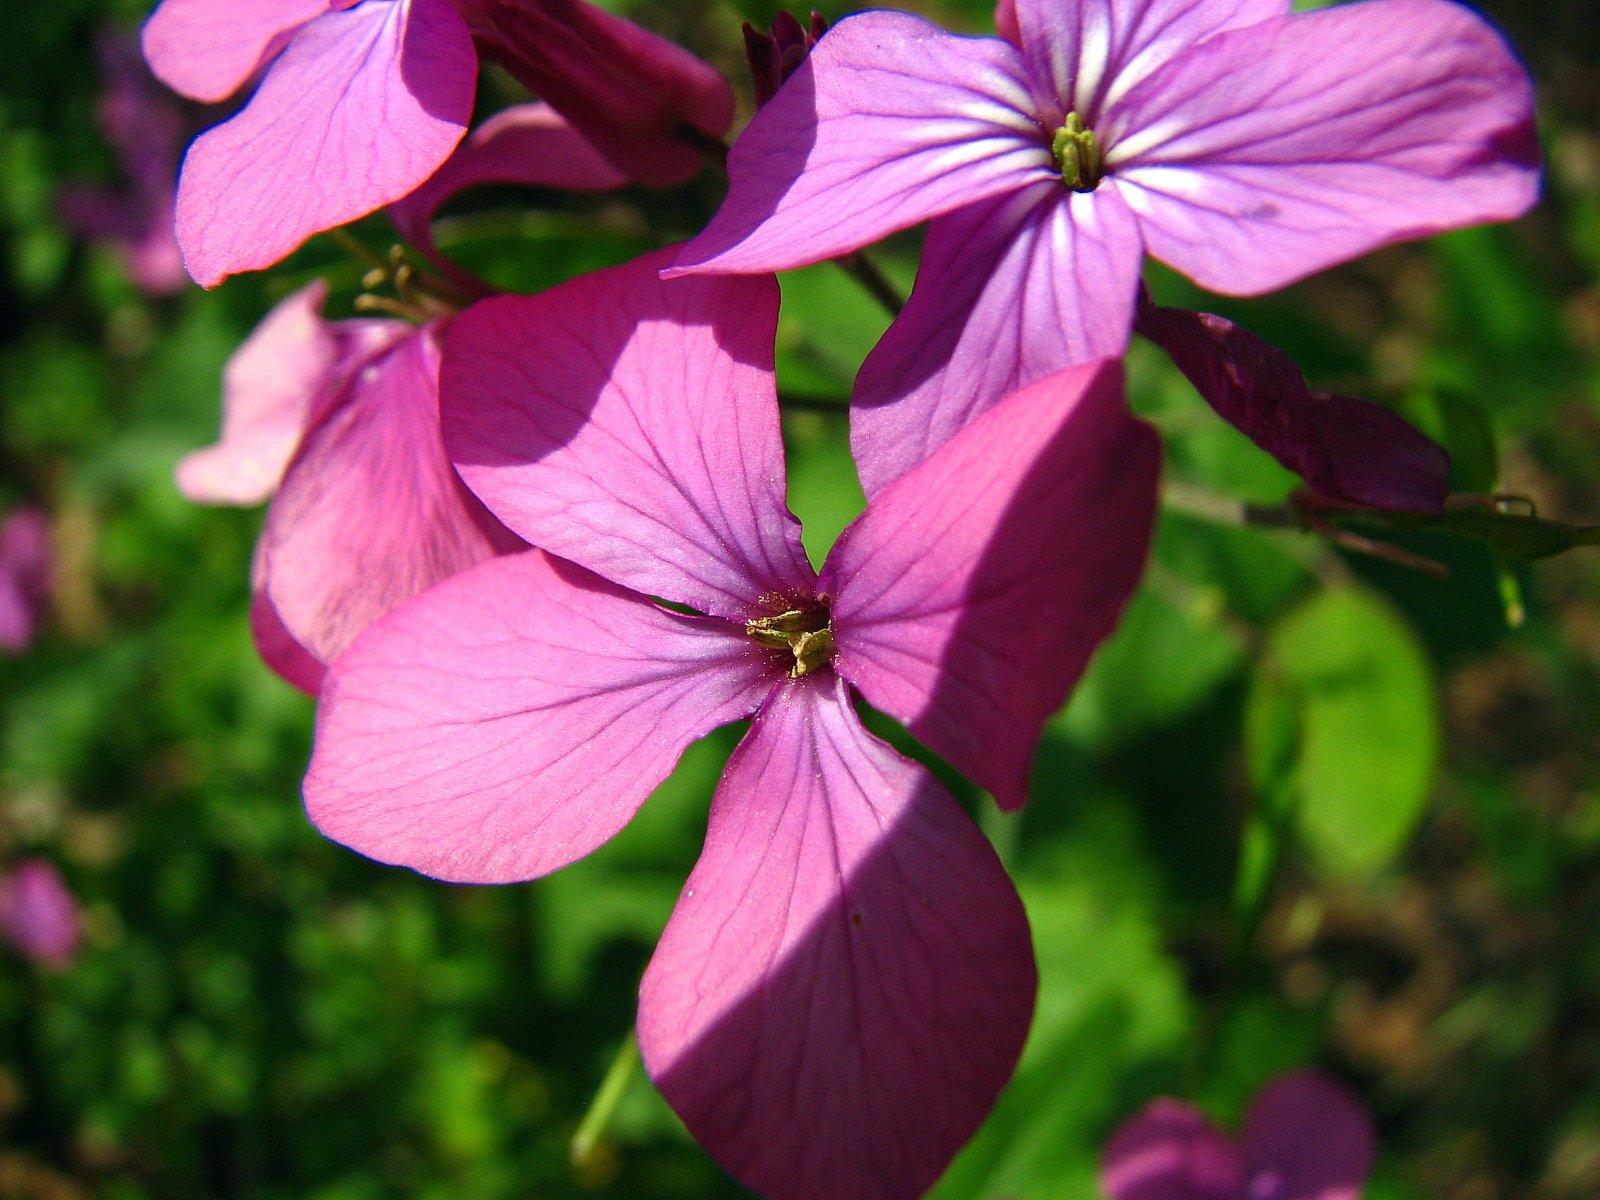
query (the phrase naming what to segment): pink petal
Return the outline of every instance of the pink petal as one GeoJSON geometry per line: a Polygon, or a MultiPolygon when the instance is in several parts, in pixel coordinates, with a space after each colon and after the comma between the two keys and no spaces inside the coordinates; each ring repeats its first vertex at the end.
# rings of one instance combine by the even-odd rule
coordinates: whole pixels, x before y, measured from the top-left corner
{"type": "Polygon", "coordinates": [[[471,113],[476,80],[476,54],[465,26],[446,0],[404,0],[330,12],[301,29],[267,73],[247,107],[193,142],[184,163],[177,198],[177,233],[191,274],[201,285],[212,287],[231,273],[273,265],[315,233],[349,222],[403,196],[428,178],[460,140],[471,113]]]}
{"type": "Polygon", "coordinates": [[[54,557],[50,537],[49,521],[43,511],[24,506],[13,511],[0,524],[0,650],[10,654],[22,653],[32,643],[39,623],[48,604],[54,557]]]}
{"type": "Polygon", "coordinates": [[[1021,390],[989,410],[924,462],[874,497],[864,514],[840,536],[821,574],[821,592],[832,595],[837,669],[875,706],[899,720],[922,741],[1012,809],[1026,799],[1030,761],[1044,720],[1058,708],[1097,645],[1110,633],[1141,574],[1154,515],[1160,449],[1155,433],[1125,412],[1120,365],[1108,362],[1066,370],[1021,390]]]}
{"type": "Polygon", "coordinates": [[[154,75],[174,91],[202,102],[221,102],[240,88],[288,42],[298,28],[333,8],[348,6],[349,0],[163,0],[143,26],[141,38],[144,55],[154,75]]]}
{"type": "Polygon", "coordinates": [[[997,27],[1023,49],[1052,133],[1069,111],[1077,111],[1091,127],[1108,106],[1176,54],[1220,32],[1280,16],[1289,9],[1289,0],[1071,0],[1002,0],[997,7],[997,27]]]}
{"type": "Polygon", "coordinates": [[[76,957],[83,935],[81,918],[76,901],[55,867],[43,859],[31,858],[20,861],[9,876],[0,876],[0,930],[25,957],[57,969],[64,968],[76,957]]]}
{"type": "Polygon", "coordinates": [[[329,382],[341,351],[338,329],[320,316],[328,288],[318,279],[277,304],[231,357],[224,372],[222,432],[218,443],[185,456],[175,469],[178,491],[195,503],[251,505],[264,501],[274,491],[300,439],[315,397],[329,382]]]}
{"type": "Polygon", "coordinates": [[[976,204],[939,218],[930,225],[915,288],[906,307],[862,365],[852,397],[852,442],[864,488],[870,497],[934,451],[973,418],[1012,391],[1063,368],[1123,353],[1128,341],[1143,251],[1136,223],[1116,192],[1077,193],[1052,181],[976,204]]]}
{"type": "Polygon", "coordinates": [[[730,1172],[769,1200],[908,1200],[921,1195],[985,1116],[1015,1065],[1030,1019],[1036,982],[1027,923],[1017,896],[988,843],[933,777],[866,733],[853,713],[844,683],[825,675],[777,685],[730,762],[713,803],[706,844],[643,979],[639,1020],[640,1046],[651,1075],[693,1134],[730,1172]]]}
{"type": "Polygon", "coordinates": [[[444,373],[444,419],[448,447],[469,486],[499,518],[524,538],[627,586],[719,615],[752,616],[762,596],[810,593],[814,578],[801,546],[798,524],[785,508],[785,475],[772,370],[778,291],[772,278],[658,279],[658,268],[671,260],[671,250],[577,279],[536,296],[483,301],[459,317],[451,331],[444,373]]]}
{"type": "Polygon", "coordinates": [[[1104,130],[1113,179],[1139,217],[1149,251],[1207,288],[1228,294],[1255,294],[1276,288],[1379,246],[1473,223],[1517,217],[1537,199],[1538,175],[1529,78],[1495,31],[1464,6],[1439,0],[1373,0],[1294,15],[1222,35],[1177,58],[1134,90],[1107,120],[1104,130]]]}
{"type": "Polygon", "coordinates": [[[258,653],[271,670],[293,686],[311,696],[319,694],[327,667],[289,633],[268,596],[258,591],[253,598],[249,613],[250,630],[258,653]]]}
{"type": "Polygon", "coordinates": [[[629,178],[660,187],[684,182],[698,173],[705,161],[700,141],[719,139],[730,126],[734,111],[733,93],[717,70],[674,43],[583,0],[455,0],[487,53],[540,98],[552,105],[629,178]],[[700,136],[683,137],[686,128],[700,136]]]}
{"type": "Polygon", "coordinates": [[[425,183],[389,207],[389,214],[403,238],[441,268],[478,286],[478,282],[444,258],[434,244],[431,226],[437,211],[448,201],[469,188],[491,184],[503,184],[571,190],[606,190],[622,187],[628,181],[552,109],[542,104],[523,104],[503,110],[476,128],[425,183]]]}
{"type": "Polygon", "coordinates": [[[770,662],[738,628],[722,621],[682,617],[539,550],[488,561],[439,585],[375,625],[333,664],[319,704],[317,734],[304,794],[311,818],[325,834],[368,856],[448,880],[487,883],[531,879],[583,857],[618,831],[672,768],[685,746],[711,729],[752,712],[769,686],[770,662]]]}
{"type": "Polygon", "coordinates": [[[1046,134],[1035,120],[1018,50],[999,39],[954,36],[911,14],[878,10],[849,16],[831,28],[803,64],[742,131],[729,156],[730,193],[708,227],[685,247],[678,266],[741,272],[779,270],[828,259],[954,209],[1043,180],[1056,179],[1046,134]]]}
{"type": "Polygon", "coordinates": [[[1245,1178],[1237,1148],[1193,1106],[1168,1098],[1160,1098],[1117,1128],[1106,1147],[1100,1177],[1101,1190],[1112,1200],[1245,1200],[1245,1178]]]}
{"type": "Polygon", "coordinates": [[[268,511],[260,548],[258,587],[265,592],[290,636],[321,662],[331,661],[367,624],[434,583],[520,543],[497,524],[463,486],[444,453],[438,425],[438,329],[431,326],[405,335],[362,367],[307,432],[268,511]]]}
{"type": "Polygon", "coordinates": [[[1253,1195],[1288,1200],[1359,1200],[1375,1151],[1375,1136],[1370,1116],[1359,1100],[1343,1085],[1312,1070],[1280,1078],[1259,1092],[1247,1115],[1239,1146],[1253,1195]]]}
{"type": "Polygon", "coordinates": [[[1331,500],[1384,509],[1438,511],[1448,495],[1449,457],[1445,450],[1389,410],[1360,398],[1311,391],[1296,365],[1280,349],[1219,316],[1146,305],[1140,309],[1138,330],[1162,347],[1212,407],[1286,467],[1300,474],[1314,491],[1331,500]]]}

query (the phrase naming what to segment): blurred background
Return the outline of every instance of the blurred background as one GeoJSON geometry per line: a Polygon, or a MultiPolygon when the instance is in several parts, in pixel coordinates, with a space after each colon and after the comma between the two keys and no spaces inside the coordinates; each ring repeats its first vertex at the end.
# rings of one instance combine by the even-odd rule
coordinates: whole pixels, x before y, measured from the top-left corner
{"type": "MultiPolygon", "coordinates": [[[[41,943],[16,932],[0,964],[0,1196],[64,1200],[602,1197],[667,1200],[742,1196],[695,1145],[625,1054],[638,978],[700,844],[708,798],[737,729],[695,747],[630,829],[590,859],[530,886],[457,888],[368,862],[314,834],[298,801],[314,706],[258,663],[247,629],[249,559],[261,512],[196,508],[173,489],[177,457],[216,438],[221,367],[269,306],[316,275],[332,282],[329,316],[348,316],[363,265],[324,237],[279,268],[204,292],[180,280],[161,230],[177,153],[211,115],[143,90],[129,46],[147,6],[139,0],[56,0],[8,9],[13,48],[0,81],[0,514],[38,513],[53,551],[37,636],[0,641],[0,867],[14,917],[27,881],[58,871],[78,916],[45,883],[28,894],[66,924],[41,943]],[[615,1105],[576,1161],[569,1142],[609,1071],[615,1105]]],[[[1404,548],[1450,567],[1449,581],[1336,549],[1315,536],[1240,524],[1237,501],[1277,506],[1297,482],[1205,407],[1162,356],[1140,343],[1129,359],[1134,401],[1168,442],[1168,498],[1145,587],[1044,742],[1026,815],[1002,819],[986,798],[962,791],[1016,876],[1034,926],[1043,984],[1032,1039],[1014,1084],[935,1194],[945,1200],[1090,1198],[1106,1132],[1155,1094],[1184,1095],[1228,1123],[1271,1075],[1316,1064],[1349,1081],[1372,1107],[1383,1144],[1369,1196],[1589,1200],[1600,1185],[1600,551],[1505,565],[1478,542],[1413,533],[1404,548]]],[[[1266,300],[1221,302],[1152,267],[1157,298],[1226,314],[1289,349],[1316,386],[1386,401],[1450,447],[1458,491],[1517,493],[1559,521],[1600,523],[1600,2],[1486,4],[1536,76],[1548,170],[1545,201],[1525,221],[1384,251],[1266,300]]],[[[841,416],[851,377],[887,320],[845,274],[822,266],[787,277],[779,348],[793,497],[817,558],[860,506],[841,416]]],[[[593,199],[484,190],[446,211],[440,242],[504,286],[532,290],[696,231],[723,186],[711,170],[690,188],[593,199]]],[[[698,51],[746,88],[738,22],[769,23],[777,6],[752,0],[609,4],[698,51]]],[[[953,29],[993,30],[985,4],[953,0],[921,9],[953,29]]],[[[888,274],[910,286],[916,235],[881,251],[888,274]]],[[[510,79],[491,73],[480,90],[485,113],[518,98],[510,79]]],[[[380,254],[395,236],[377,216],[351,231],[380,254]]]]}

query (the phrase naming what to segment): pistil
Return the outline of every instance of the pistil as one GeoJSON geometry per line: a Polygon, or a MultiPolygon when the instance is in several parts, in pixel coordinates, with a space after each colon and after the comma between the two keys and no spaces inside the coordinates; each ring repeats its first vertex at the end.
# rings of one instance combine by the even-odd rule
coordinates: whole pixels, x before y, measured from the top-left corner
{"type": "Polygon", "coordinates": [[[1086,127],[1076,111],[1068,114],[1062,127],[1055,133],[1051,147],[1053,161],[1059,171],[1063,184],[1074,191],[1087,192],[1094,190],[1104,175],[1103,156],[1093,131],[1086,127]]]}

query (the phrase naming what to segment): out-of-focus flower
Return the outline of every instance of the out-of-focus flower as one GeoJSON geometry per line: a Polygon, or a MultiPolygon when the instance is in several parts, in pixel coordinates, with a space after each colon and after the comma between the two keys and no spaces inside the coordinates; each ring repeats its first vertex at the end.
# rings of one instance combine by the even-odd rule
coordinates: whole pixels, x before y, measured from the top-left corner
{"type": "Polygon", "coordinates": [[[184,117],[178,103],[150,77],[131,39],[109,34],[99,40],[104,86],[98,113],[102,133],[116,153],[127,183],[121,191],[70,185],[61,192],[57,206],[64,222],[86,237],[104,240],[116,246],[135,285],[151,295],[165,295],[177,291],[188,282],[174,232],[174,200],[179,161],[185,136],[184,117]]]}
{"type": "Polygon", "coordinates": [[[225,99],[263,71],[255,93],[236,115],[197,138],[184,160],[177,197],[177,234],[190,275],[207,288],[233,273],[272,265],[317,232],[340,226],[401,198],[429,178],[461,140],[472,114],[478,65],[474,39],[577,126],[629,177],[652,183],[680,182],[698,169],[702,152],[678,134],[686,127],[702,137],[720,135],[732,119],[732,93],[712,68],[677,46],[580,0],[163,0],[143,29],[144,54],[158,77],[182,94],[208,102],[225,99]]]}
{"type": "Polygon", "coordinates": [[[76,957],[82,938],[82,925],[77,903],[55,867],[44,859],[28,858],[20,861],[8,872],[0,872],[0,930],[22,956],[59,969],[68,965],[76,957]]]}
{"type": "Polygon", "coordinates": [[[586,855],[624,826],[690,742],[719,725],[755,714],[714,796],[705,846],[642,983],[638,1033],[647,1068],[690,1129],[732,1173],[770,1200],[908,1200],[925,1190],[980,1121],[1012,1070],[1029,1022],[1035,979],[1027,928],[1018,899],[987,842],[933,776],[866,732],[852,706],[851,687],[1013,808],[1023,802],[1038,732],[1116,619],[1139,576],[1151,525],[1159,451],[1153,432],[1126,414],[1117,364],[1078,367],[1013,395],[870,504],[814,573],[788,510],[772,362],[779,293],[773,278],[658,279],[671,250],[531,296],[485,300],[451,328],[443,379],[447,442],[466,482],[506,525],[541,549],[487,561],[429,590],[372,625],[330,667],[305,794],[310,817],[326,834],[370,856],[455,881],[500,882],[538,877],[586,855]]]}
{"type": "Polygon", "coordinates": [[[1230,321],[1217,316],[1141,303],[1135,329],[1164,349],[1209,405],[1286,467],[1301,475],[1317,497],[1342,505],[1393,511],[1441,511],[1448,494],[1449,457],[1446,451],[1393,412],[1365,399],[1311,390],[1297,366],[1283,351],[1230,321]]]}
{"type": "Polygon", "coordinates": [[[1106,1148],[1100,1176],[1101,1188],[1111,1200],[1357,1200],[1370,1168],[1376,1143],[1371,1120],[1363,1105],[1348,1089],[1323,1074],[1307,1071],[1284,1076],[1265,1087],[1253,1100],[1238,1138],[1227,1138],[1195,1107],[1168,1097],[1156,1100],[1115,1130],[1106,1148]]]}
{"type": "Polygon", "coordinates": [[[1537,197],[1538,175],[1529,78],[1496,32],[1467,7],[1442,0],[1374,0],[1290,14],[1284,0],[1020,0],[1000,6],[1006,39],[952,36],[919,17],[889,10],[856,14],[838,22],[736,141],[729,158],[730,193],[712,223],[685,248],[679,270],[757,272],[814,264],[931,218],[913,296],[857,375],[852,435],[869,497],[1004,394],[1062,366],[1122,352],[1130,332],[1142,259],[1146,251],[1208,288],[1228,294],[1260,294],[1387,243],[1523,213],[1537,197]]]}
{"type": "Polygon", "coordinates": [[[0,650],[13,654],[20,653],[31,644],[48,602],[53,559],[48,518],[40,509],[25,507],[14,510],[0,524],[0,650]]]}

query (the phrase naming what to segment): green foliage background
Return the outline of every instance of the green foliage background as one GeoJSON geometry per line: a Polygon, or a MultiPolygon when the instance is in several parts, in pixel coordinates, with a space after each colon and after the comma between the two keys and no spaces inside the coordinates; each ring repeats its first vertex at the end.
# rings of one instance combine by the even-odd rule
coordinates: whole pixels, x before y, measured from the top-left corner
{"type": "MultiPolygon", "coordinates": [[[[87,948],[65,973],[0,959],[0,1196],[292,1200],[737,1197],[640,1075],[629,1082],[596,1150],[575,1166],[567,1144],[630,1029],[636,980],[698,847],[707,800],[736,730],[695,748],[630,830],[590,859],[532,886],[452,888],[362,860],[311,831],[297,802],[313,707],[259,665],[247,637],[248,563],[260,513],[196,509],[173,490],[172,463],[215,435],[220,367],[269,304],[315,273],[335,281],[334,316],[347,314],[361,268],[322,238],[277,271],[155,302],[134,291],[108,249],[77,244],[53,216],[63,182],[114,179],[114,159],[95,133],[95,31],[144,16],[139,0],[60,0],[11,7],[0,119],[0,512],[26,500],[50,508],[61,552],[51,625],[35,650],[0,664],[0,856],[41,853],[59,863],[86,909],[87,948]]],[[[1208,411],[1165,360],[1140,344],[1129,359],[1134,402],[1167,439],[1169,493],[1146,585],[1041,749],[1031,807],[1017,820],[964,791],[1013,870],[1031,912],[1043,982],[1034,1034],[1014,1084],[935,1194],[944,1200],[1089,1198],[1105,1133],[1154,1094],[1186,1095],[1228,1122],[1272,1074],[1315,1063],[1352,1080],[1374,1107],[1384,1144],[1371,1196],[1592,1198],[1600,1180],[1600,557],[1587,549],[1507,572],[1478,542],[1411,533],[1404,546],[1451,567],[1449,583],[1338,551],[1309,534],[1239,524],[1237,501],[1278,505],[1296,481],[1208,411]],[[1528,619],[1507,626],[1508,577],[1528,619]]],[[[1549,167],[1547,199],[1527,221],[1388,250],[1263,301],[1218,301],[1153,268],[1157,297],[1234,316],[1291,351],[1317,386],[1389,401],[1451,447],[1461,490],[1525,493],[1553,518],[1600,522],[1600,9],[1590,0],[1487,4],[1537,75],[1549,167]]],[[[817,556],[860,507],[837,405],[885,320],[844,274],[822,266],[787,277],[779,341],[794,504],[817,556]]],[[[694,231],[721,187],[712,173],[683,192],[596,202],[488,195],[449,219],[448,244],[508,286],[533,289],[694,231]]],[[[765,1],[617,6],[740,74],[737,20],[770,20],[765,1]]],[[[951,0],[924,9],[952,27],[986,28],[983,3],[951,0]]],[[[902,287],[915,271],[914,235],[882,253],[902,287]]],[[[356,232],[380,251],[390,234],[376,217],[356,232]]],[[[484,99],[497,106],[515,91],[494,77],[484,99]]]]}

